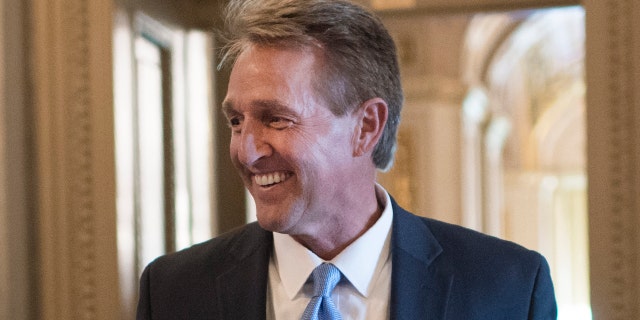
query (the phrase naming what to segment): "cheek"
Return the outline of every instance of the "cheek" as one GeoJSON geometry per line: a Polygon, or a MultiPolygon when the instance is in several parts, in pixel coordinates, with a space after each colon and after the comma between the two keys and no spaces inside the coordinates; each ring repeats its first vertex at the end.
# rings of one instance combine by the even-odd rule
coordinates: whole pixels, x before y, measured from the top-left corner
{"type": "Polygon", "coordinates": [[[234,138],[232,137],[230,140],[229,148],[229,152],[232,158],[236,155],[237,155],[237,143],[236,143],[234,138]]]}
{"type": "Polygon", "coordinates": [[[230,140],[229,149],[229,155],[234,165],[238,166],[239,162],[238,157],[238,140],[232,137],[230,140]]]}
{"type": "Polygon", "coordinates": [[[317,181],[321,181],[330,176],[335,172],[340,169],[345,162],[349,161],[351,154],[348,148],[348,144],[342,136],[328,136],[316,137],[316,140],[307,140],[297,141],[297,145],[290,144],[293,151],[298,151],[293,156],[297,158],[298,165],[302,166],[305,170],[310,179],[317,181]]]}

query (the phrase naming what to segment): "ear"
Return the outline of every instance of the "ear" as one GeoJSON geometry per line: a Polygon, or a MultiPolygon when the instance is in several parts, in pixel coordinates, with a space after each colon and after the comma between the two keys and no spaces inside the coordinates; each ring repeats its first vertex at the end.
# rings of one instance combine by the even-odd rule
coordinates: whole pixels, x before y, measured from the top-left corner
{"type": "Polygon", "coordinates": [[[362,103],[356,112],[358,123],[354,137],[355,142],[354,147],[354,156],[359,156],[373,152],[374,148],[382,136],[388,116],[388,107],[386,102],[380,98],[372,98],[362,103]]]}

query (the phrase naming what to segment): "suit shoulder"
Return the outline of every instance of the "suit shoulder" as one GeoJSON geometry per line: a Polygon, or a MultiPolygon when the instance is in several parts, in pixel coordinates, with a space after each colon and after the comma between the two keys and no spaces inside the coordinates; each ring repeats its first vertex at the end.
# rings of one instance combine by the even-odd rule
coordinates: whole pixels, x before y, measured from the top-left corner
{"type": "Polygon", "coordinates": [[[516,243],[478,232],[464,227],[426,218],[421,218],[433,234],[442,248],[442,252],[439,258],[443,264],[457,273],[480,276],[486,279],[491,278],[505,282],[509,279],[522,281],[526,278],[534,276],[540,272],[548,273],[548,264],[546,260],[540,253],[526,248],[516,243]]]}
{"type": "Polygon", "coordinates": [[[225,308],[216,303],[229,292],[230,279],[252,284],[258,293],[266,292],[266,282],[267,266],[272,240],[271,233],[262,229],[256,224],[250,224],[242,227],[186,249],[159,257],[147,266],[140,279],[140,298],[138,309],[142,318],[180,319],[204,319],[215,318],[225,308]],[[227,285],[221,285],[222,281],[227,285]]]}
{"type": "Polygon", "coordinates": [[[428,227],[439,241],[443,249],[456,250],[472,256],[489,254],[489,256],[498,255],[505,256],[527,256],[536,260],[541,256],[536,252],[528,249],[519,244],[482,233],[465,227],[444,222],[428,218],[419,217],[428,227]]]}
{"type": "Polygon", "coordinates": [[[163,270],[163,272],[177,273],[182,272],[191,272],[195,269],[214,269],[218,266],[224,266],[227,262],[239,260],[255,251],[260,249],[269,244],[270,233],[260,228],[257,223],[250,223],[227,232],[209,240],[179,251],[161,256],[149,264],[149,268],[156,270],[163,270]]]}

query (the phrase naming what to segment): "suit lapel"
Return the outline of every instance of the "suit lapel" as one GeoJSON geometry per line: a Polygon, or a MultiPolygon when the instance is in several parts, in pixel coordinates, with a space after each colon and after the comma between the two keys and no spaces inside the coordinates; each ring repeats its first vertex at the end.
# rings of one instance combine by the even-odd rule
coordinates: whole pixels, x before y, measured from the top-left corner
{"type": "MultiPolygon", "coordinates": [[[[392,231],[392,278],[390,307],[391,319],[444,319],[453,277],[451,273],[441,268],[434,262],[443,250],[423,220],[399,207],[392,198],[394,217],[392,231]]],[[[272,234],[254,225],[250,226],[230,250],[234,263],[230,263],[226,271],[216,278],[216,291],[225,293],[219,295],[220,319],[266,319],[266,297],[269,260],[273,244],[272,234]]]]}
{"type": "Polygon", "coordinates": [[[219,295],[220,319],[266,319],[266,297],[269,260],[273,241],[272,234],[256,226],[248,230],[230,250],[230,254],[234,256],[236,262],[231,264],[226,272],[216,278],[216,291],[224,293],[219,295]]]}
{"type": "Polygon", "coordinates": [[[435,260],[443,250],[423,220],[407,212],[398,206],[392,198],[394,217],[392,232],[392,283],[390,307],[391,311],[391,319],[444,319],[453,277],[451,273],[439,268],[435,260]]]}

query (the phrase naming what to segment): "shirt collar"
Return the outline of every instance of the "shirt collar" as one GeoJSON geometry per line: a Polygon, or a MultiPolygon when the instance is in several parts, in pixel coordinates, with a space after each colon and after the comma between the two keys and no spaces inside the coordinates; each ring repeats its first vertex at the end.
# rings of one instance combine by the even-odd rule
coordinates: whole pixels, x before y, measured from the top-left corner
{"type": "MultiPolygon", "coordinates": [[[[389,258],[389,237],[393,216],[390,198],[387,191],[376,183],[376,196],[384,208],[380,217],[373,226],[329,262],[336,265],[353,286],[364,296],[368,296],[373,277],[389,258]]],[[[288,297],[293,300],[298,294],[314,268],[324,261],[288,235],[274,232],[274,253],[272,258],[288,297]]]]}

